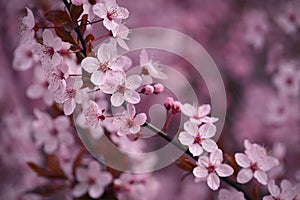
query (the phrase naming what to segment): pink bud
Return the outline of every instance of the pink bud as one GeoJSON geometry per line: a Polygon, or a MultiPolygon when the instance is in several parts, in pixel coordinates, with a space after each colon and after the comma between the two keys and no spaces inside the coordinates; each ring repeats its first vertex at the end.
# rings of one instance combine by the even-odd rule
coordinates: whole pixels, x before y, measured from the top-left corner
{"type": "Polygon", "coordinates": [[[158,83],[159,84],[155,84],[154,87],[154,94],[158,94],[164,91],[164,86],[163,85],[158,83]]]}
{"type": "Polygon", "coordinates": [[[151,85],[146,85],[142,88],[141,93],[146,94],[146,95],[153,94],[153,93],[155,90],[153,86],[151,85]]]}
{"type": "Polygon", "coordinates": [[[167,110],[169,110],[173,107],[174,101],[174,99],[170,97],[167,97],[165,101],[164,105],[167,110]]]}
{"type": "Polygon", "coordinates": [[[174,101],[172,108],[172,113],[175,113],[173,114],[180,112],[181,110],[181,103],[178,101],[174,101]]]}

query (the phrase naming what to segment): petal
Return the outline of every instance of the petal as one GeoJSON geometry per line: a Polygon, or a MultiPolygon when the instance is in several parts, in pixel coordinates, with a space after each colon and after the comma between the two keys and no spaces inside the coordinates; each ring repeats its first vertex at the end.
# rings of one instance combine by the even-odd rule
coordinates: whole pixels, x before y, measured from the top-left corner
{"type": "Polygon", "coordinates": [[[109,61],[110,61],[111,57],[111,51],[114,51],[110,48],[114,48],[108,43],[105,43],[103,44],[98,48],[97,55],[98,58],[101,63],[105,63],[109,61]]]}
{"type": "Polygon", "coordinates": [[[202,144],[201,144],[204,150],[208,152],[212,152],[217,149],[218,149],[218,147],[215,141],[214,141],[210,139],[206,139],[204,140],[203,140],[202,144]]]}
{"type": "Polygon", "coordinates": [[[40,98],[43,94],[44,89],[41,85],[37,84],[32,84],[34,85],[29,86],[26,92],[26,94],[29,98],[34,99],[40,98]]]}
{"type": "Polygon", "coordinates": [[[91,76],[91,82],[95,85],[99,86],[100,85],[104,82],[105,78],[105,73],[104,73],[101,71],[98,71],[94,72],[91,76]]]}
{"type": "Polygon", "coordinates": [[[63,111],[64,109],[64,114],[67,115],[71,115],[74,111],[76,106],[76,102],[75,102],[74,98],[70,98],[72,99],[68,99],[64,104],[63,111]]]}
{"type": "Polygon", "coordinates": [[[238,165],[244,168],[246,168],[250,167],[250,164],[251,162],[245,154],[241,153],[236,153],[235,155],[235,159],[238,165]]]}
{"type": "Polygon", "coordinates": [[[137,125],[132,127],[129,129],[130,134],[131,133],[134,134],[138,133],[141,129],[141,127],[137,125]]]}
{"type": "Polygon", "coordinates": [[[276,185],[274,180],[271,180],[268,184],[268,189],[270,193],[273,197],[278,197],[280,194],[280,188],[276,185]]]}
{"type": "Polygon", "coordinates": [[[279,165],[279,163],[278,159],[268,156],[266,158],[258,162],[257,164],[260,169],[264,171],[267,171],[278,165],[279,165]]]}
{"type": "Polygon", "coordinates": [[[77,185],[76,185],[73,190],[73,193],[74,197],[80,197],[84,195],[87,191],[88,189],[88,185],[84,183],[82,183],[77,185]]]}
{"type": "Polygon", "coordinates": [[[142,79],[141,76],[137,75],[133,75],[129,77],[128,77],[125,82],[126,88],[130,90],[134,90],[138,88],[141,84],[142,83],[142,79]]]}
{"type": "Polygon", "coordinates": [[[83,59],[81,63],[81,65],[85,71],[90,72],[88,73],[92,73],[98,70],[100,65],[100,62],[98,61],[99,60],[93,57],[87,57],[83,59]]]}
{"type": "Polygon", "coordinates": [[[213,190],[217,190],[219,188],[220,184],[220,180],[218,176],[214,173],[212,173],[208,175],[207,182],[208,186],[213,190]]]}
{"type": "Polygon", "coordinates": [[[104,192],[104,188],[102,186],[96,185],[92,185],[89,189],[89,196],[93,198],[94,199],[98,199],[104,192]]]}
{"type": "Polygon", "coordinates": [[[268,179],[267,174],[264,172],[260,170],[256,170],[254,173],[254,177],[258,180],[257,181],[264,185],[267,185],[268,179]]]}
{"type": "Polygon", "coordinates": [[[223,155],[222,150],[218,149],[214,150],[210,155],[210,162],[213,164],[220,164],[223,160],[223,155]]]}
{"type": "Polygon", "coordinates": [[[208,115],[210,113],[211,109],[210,105],[208,104],[203,104],[205,105],[201,105],[198,109],[198,116],[202,117],[208,115]]]}
{"type": "Polygon", "coordinates": [[[238,173],[237,178],[237,182],[243,184],[249,182],[253,177],[253,175],[252,170],[247,168],[248,169],[241,169],[238,173]]]}
{"type": "Polygon", "coordinates": [[[198,126],[194,123],[190,121],[188,121],[184,123],[184,130],[186,130],[189,134],[193,136],[197,136],[198,134],[198,126]]]}
{"type": "Polygon", "coordinates": [[[189,134],[190,133],[184,132],[182,132],[180,133],[178,138],[180,142],[184,145],[188,146],[192,144],[193,144],[194,140],[194,137],[189,134]]]}
{"type": "Polygon", "coordinates": [[[210,138],[214,136],[216,132],[216,126],[212,124],[206,124],[202,125],[199,129],[199,133],[201,137],[206,138],[210,138]]]}
{"type": "Polygon", "coordinates": [[[182,113],[189,117],[193,117],[196,113],[196,108],[190,104],[186,103],[187,104],[182,105],[181,109],[182,113]]]}
{"type": "Polygon", "coordinates": [[[112,95],[110,100],[113,106],[118,107],[122,105],[124,101],[124,96],[120,93],[116,93],[112,95]]]}
{"type": "Polygon", "coordinates": [[[76,179],[80,182],[84,182],[88,180],[88,177],[87,170],[83,168],[80,167],[76,169],[76,179]]]}
{"type": "Polygon", "coordinates": [[[270,195],[266,195],[268,196],[264,196],[263,199],[264,200],[274,200],[274,198],[270,195]]]}
{"type": "Polygon", "coordinates": [[[93,13],[98,16],[98,17],[103,18],[107,16],[107,11],[106,6],[102,3],[98,3],[94,5],[93,8],[93,13]]]}
{"type": "Polygon", "coordinates": [[[202,154],[203,152],[203,151],[202,147],[198,144],[193,144],[189,146],[189,150],[193,155],[194,156],[198,156],[202,154]]]}
{"type": "Polygon", "coordinates": [[[141,99],[139,93],[135,92],[137,91],[130,90],[126,90],[124,95],[124,99],[128,102],[132,104],[136,104],[140,102],[141,99]]]}
{"type": "Polygon", "coordinates": [[[91,176],[95,176],[96,173],[97,175],[100,171],[100,165],[97,161],[93,160],[94,161],[89,162],[88,167],[88,175],[91,176]]]}
{"type": "Polygon", "coordinates": [[[206,156],[202,156],[200,157],[199,157],[198,161],[198,165],[204,168],[207,168],[210,164],[209,158],[206,156]]]}
{"type": "Polygon", "coordinates": [[[201,167],[197,166],[199,167],[196,167],[193,169],[193,173],[195,177],[201,178],[205,178],[208,174],[208,172],[206,168],[201,167]]]}
{"type": "Polygon", "coordinates": [[[56,128],[56,129],[60,131],[65,130],[68,128],[69,128],[70,124],[69,118],[65,116],[61,116],[57,117],[54,121],[54,125],[56,128]]]}
{"type": "Polygon", "coordinates": [[[135,123],[140,126],[144,124],[146,122],[147,118],[146,114],[145,113],[141,113],[137,115],[136,116],[134,120],[135,123]]]}
{"type": "Polygon", "coordinates": [[[57,140],[52,138],[53,139],[48,139],[45,144],[44,147],[44,149],[47,154],[51,154],[56,150],[58,146],[58,142],[57,140]]]}
{"type": "Polygon", "coordinates": [[[46,29],[44,30],[42,36],[43,34],[43,44],[51,47],[54,39],[54,38],[53,34],[50,30],[46,29]]]}
{"type": "Polygon", "coordinates": [[[232,175],[234,171],[232,167],[226,164],[220,164],[216,169],[216,171],[218,175],[218,176],[223,177],[227,177],[232,175]]]}
{"type": "Polygon", "coordinates": [[[146,50],[144,49],[142,49],[140,56],[140,65],[143,66],[147,64],[148,64],[149,60],[149,57],[146,50]]]}
{"type": "Polygon", "coordinates": [[[98,185],[106,186],[110,184],[111,183],[113,178],[111,174],[107,172],[102,172],[98,180],[99,180],[98,183],[98,185]]]}

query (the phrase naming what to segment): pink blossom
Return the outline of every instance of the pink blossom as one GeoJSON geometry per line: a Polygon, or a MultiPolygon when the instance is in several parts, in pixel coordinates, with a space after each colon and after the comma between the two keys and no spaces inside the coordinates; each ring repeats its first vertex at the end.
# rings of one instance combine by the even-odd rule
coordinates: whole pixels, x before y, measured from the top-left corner
{"type": "Polygon", "coordinates": [[[252,144],[247,140],[245,140],[244,143],[245,149],[246,147],[245,153],[236,153],[235,155],[235,159],[238,165],[244,168],[240,170],[237,176],[237,182],[243,184],[249,182],[253,177],[254,176],[260,184],[266,185],[268,181],[268,177],[266,172],[278,165],[279,165],[279,163],[278,159],[274,158],[275,157],[268,156],[265,148],[257,144],[252,144]]]}
{"type": "Polygon", "coordinates": [[[172,113],[175,114],[181,112],[181,108],[182,106],[180,102],[178,101],[174,101],[172,107],[172,113]]]}
{"type": "Polygon", "coordinates": [[[115,38],[118,27],[122,22],[122,20],[128,18],[129,16],[129,12],[126,8],[122,7],[120,7],[117,5],[115,0],[104,0],[104,2],[98,3],[93,6],[93,10],[94,14],[103,19],[103,25],[109,30],[111,30],[115,38]]]}
{"type": "Polygon", "coordinates": [[[125,40],[129,40],[128,35],[129,35],[129,31],[128,27],[123,24],[120,24],[117,29],[115,36],[117,42],[119,46],[126,50],[129,50],[129,48],[125,41],[125,40]]]}
{"type": "Polygon", "coordinates": [[[124,72],[112,72],[107,74],[105,82],[100,86],[100,88],[103,92],[108,94],[112,94],[110,101],[111,101],[112,105],[117,107],[122,105],[125,101],[132,104],[136,104],[140,102],[140,97],[139,93],[135,91],[140,85],[142,81],[142,78],[138,75],[133,75],[126,78],[126,76],[124,72]]]}
{"type": "Polygon", "coordinates": [[[187,104],[182,105],[182,113],[189,117],[190,117],[190,121],[199,125],[202,123],[213,123],[217,121],[218,119],[219,118],[211,117],[206,116],[211,112],[211,108],[209,104],[205,104],[198,107],[192,106],[191,104],[185,103],[187,104]]]}
{"type": "Polygon", "coordinates": [[[15,70],[19,70],[22,71],[30,69],[38,60],[36,56],[33,54],[32,49],[32,45],[34,44],[34,40],[33,39],[29,39],[19,43],[14,52],[13,64],[12,65],[15,70]]]}
{"type": "Polygon", "coordinates": [[[154,89],[154,94],[159,94],[163,92],[165,88],[164,87],[162,84],[158,83],[153,85],[154,89]]]}
{"type": "Polygon", "coordinates": [[[220,149],[216,149],[211,153],[209,157],[207,156],[203,156],[199,157],[199,159],[197,163],[198,166],[193,169],[193,173],[196,178],[199,178],[195,180],[198,181],[202,181],[203,179],[207,179],[207,183],[209,187],[213,190],[217,190],[218,189],[220,185],[220,181],[219,176],[222,177],[227,177],[232,175],[234,171],[233,170],[230,166],[226,164],[222,164],[223,158],[223,154],[221,150],[220,149]]]}
{"type": "Polygon", "coordinates": [[[225,189],[221,189],[219,193],[219,200],[245,200],[244,195],[242,192],[234,191],[230,191],[225,189]]]}
{"type": "Polygon", "coordinates": [[[87,95],[84,89],[81,89],[83,83],[81,79],[82,78],[77,78],[69,77],[66,81],[66,86],[60,85],[58,89],[54,92],[53,97],[54,95],[54,100],[59,103],[63,103],[64,105],[63,109],[66,116],[72,114],[75,109],[77,103],[81,104],[87,97],[87,95]]]}
{"type": "Polygon", "coordinates": [[[33,99],[37,99],[42,98],[46,105],[52,105],[53,103],[53,96],[52,92],[48,90],[48,85],[49,85],[48,81],[46,77],[45,71],[39,66],[38,66],[34,69],[35,81],[35,82],[28,87],[26,91],[26,95],[30,98],[33,99]]]}
{"type": "Polygon", "coordinates": [[[287,2],[284,7],[283,11],[277,16],[276,20],[278,24],[284,32],[288,34],[292,34],[295,33],[300,25],[300,16],[298,10],[299,10],[299,6],[298,2],[287,2]]]}
{"type": "Polygon", "coordinates": [[[66,79],[68,78],[69,74],[69,66],[63,61],[56,67],[55,67],[49,71],[47,75],[48,75],[48,80],[49,84],[48,88],[50,91],[54,91],[60,87],[65,87],[66,83],[66,79]]]}
{"type": "Polygon", "coordinates": [[[300,69],[297,69],[298,62],[297,64],[295,61],[291,61],[287,62],[287,61],[282,63],[279,67],[279,71],[274,77],[273,81],[275,85],[278,89],[281,94],[285,96],[285,95],[290,96],[298,96],[300,92],[299,90],[300,88],[300,69]]]}
{"type": "Polygon", "coordinates": [[[151,59],[150,59],[148,54],[146,50],[144,48],[141,52],[140,57],[140,65],[142,68],[142,72],[143,78],[148,84],[152,83],[152,78],[161,79],[166,79],[168,78],[166,74],[162,72],[162,70],[159,63],[157,62],[155,62],[151,59]]]}
{"type": "Polygon", "coordinates": [[[148,85],[148,83],[146,86],[145,84],[141,90],[141,93],[147,95],[155,93],[154,92],[154,87],[152,85],[148,85]]]}
{"type": "Polygon", "coordinates": [[[113,122],[116,127],[117,127],[118,131],[118,135],[125,135],[136,134],[140,132],[141,128],[141,127],[146,121],[147,117],[145,113],[141,113],[136,115],[136,110],[134,106],[130,104],[127,105],[127,110],[123,112],[121,116],[115,117],[113,122]]]}
{"type": "Polygon", "coordinates": [[[29,39],[29,40],[33,38],[34,34],[35,21],[34,16],[32,12],[29,8],[26,7],[27,16],[26,16],[21,19],[20,28],[19,26],[20,30],[21,40],[23,41],[29,39]]]}
{"type": "Polygon", "coordinates": [[[180,133],[178,138],[181,143],[189,147],[189,151],[194,155],[192,156],[198,156],[202,154],[203,153],[203,149],[208,152],[211,152],[218,148],[216,142],[209,138],[211,138],[215,135],[216,129],[215,125],[211,124],[204,124],[198,128],[198,125],[195,124],[190,121],[188,121],[184,123],[184,129],[185,131],[180,133]]]}
{"type": "Polygon", "coordinates": [[[165,101],[164,105],[167,110],[169,110],[173,107],[174,101],[174,99],[170,97],[167,97],[165,101]]]}
{"type": "Polygon", "coordinates": [[[65,144],[70,145],[74,143],[74,139],[72,135],[69,130],[70,126],[70,122],[67,116],[59,116],[54,119],[53,119],[46,113],[44,113],[38,110],[34,110],[35,115],[38,119],[33,122],[34,134],[34,136],[36,140],[36,144],[39,146],[43,145],[43,147],[44,151],[48,154],[52,154],[53,153],[58,149],[60,144],[64,143],[65,144]]]}
{"type": "Polygon", "coordinates": [[[112,39],[110,43],[105,43],[100,46],[97,51],[97,58],[91,57],[87,57],[83,59],[81,65],[87,72],[92,73],[91,78],[91,82],[96,85],[101,85],[105,79],[105,77],[108,71],[122,71],[124,66],[127,64],[127,59],[126,59],[122,57],[117,58],[117,54],[116,43],[112,39]]]}
{"type": "Polygon", "coordinates": [[[101,171],[99,162],[94,161],[90,161],[88,164],[87,168],[81,167],[77,168],[76,171],[76,179],[78,182],[73,189],[73,193],[74,197],[80,197],[87,193],[88,191],[89,196],[94,199],[97,199],[102,196],[105,190],[105,187],[109,185],[112,181],[112,175],[109,173],[105,171],[101,171]]]}
{"type": "Polygon", "coordinates": [[[268,184],[268,189],[270,193],[270,195],[265,196],[264,195],[263,200],[289,200],[296,199],[297,193],[296,188],[287,180],[282,180],[280,185],[281,189],[276,185],[274,180],[271,180],[268,184]]]}
{"type": "Polygon", "coordinates": [[[58,52],[62,47],[62,40],[58,37],[54,36],[52,32],[49,30],[47,29],[43,31],[43,42],[42,44],[38,43],[34,44],[32,48],[33,53],[37,55],[38,55],[39,58],[42,64],[42,66],[49,69],[50,68],[59,65],[62,59],[58,52]]]}

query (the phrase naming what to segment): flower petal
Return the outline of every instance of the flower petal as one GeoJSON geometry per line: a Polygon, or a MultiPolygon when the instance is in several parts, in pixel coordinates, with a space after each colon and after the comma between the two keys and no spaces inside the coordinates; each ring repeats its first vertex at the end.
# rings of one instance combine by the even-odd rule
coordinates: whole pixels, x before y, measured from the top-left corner
{"type": "Polygon", "coordinates": [[[198,126],[190,121],[188,121],[184,123],[184,130],[186,130],[190,135],[194,136],[198,135],[198,126]]]}
{"type": "Polygon", "coordinates": [[[73,190],[73,196],[76,197],[80,197],[84,195],[88,190],[88,185],[84,183],[79,183],[81,184],[76,185],[73,190]]]}
{"type": "Polygon", "coordinates": [[[110,100],[113,106],[117,107],[122,105],[124,101],[124,96],[120,93],[116,93],[112,95],[110,100]]]}
{"type": "Polygon", "coordinates": [[[268,189],[271,195],[276,198],[277,197],[280,195],[280,188],[276,185],[274,180],[271,180],[268,184],[268,189]]]}
{"type": "Polygon", "coordinates": [[[81,65],[83,68],[85,70],[90,73],[92,73],[98,70],[100,65],[100,64],[99,60],[93,57],[87,57],[83,59],[81,63],[81,65]]]}
{"type": "Polygon", "coordinates": [[[235,155],[235,159],[238,165],[244,168],[246,168],[250,167],[250,163],[251,163],[247,156],[245,154],[241,153],[236,153],[235,155]]]}
{"type": "Polygon", "coordinates": [[[264,185],[267,185],[268,179],[267,174],[261,170],[257,170],[254,172],[254,176],[257,180],[259,182],[264,185]]]}
{"type": "Polygon", "coordinates": [[[201,144],[204,150],[208,152],[212,152],[218,148],[218,147],[215,141],[214,141],[210,139],[207,139],[203,140],[202,144],[201,144]]]}
{"type": "Polygon", "coordinates": [[[237,178],[237,182],[243,184],[248,182],[253,178],[253,174],[252,170],[247,168],[248,169],[241,169],[238,173],[237,178]]]}
{"type": "Polygon", "coordinates": [[[232,175],[234,171],[229,165],[225,164],[220,164],[216,169],[216,173],[217,171],[218,176],[223,177],[227,177],[232,175]]]}
{"type": "Polygon", "coordinates": [[[184,132],[182,132],[180,133],[178,138],[180,142],[184,145],[188,146],[192,144],[193,144],[194,140],[194,137],[189,134],[190,133],[184,132]]]}
{"type": "Polygon", "coordinates": [[[193,170],[193,173],[195,177],[200,178],[205,178],[208,174],[208,172],[206,168],[201,167],[197,166],[199,167],[195,167],[193,170]]]}
{"type": "Polygon", "coordinates": [[[214,173],[212,173],[208,175],[207,182],[208,186],[213,190],[217,190],[219,188],[220,184],[220,180],[218,176],[214,173]]]}
{"type": "Polygon", "coordinates": [[[199,129],[199,133],[201,137],[206,138],[210,138],[214,136],[216,132],[216,126],[212,124],[206,124],[202,125],[199,129]]]}
{"type": "Polygon", "coordinates": [[[191,144],[193,145],[189,145],[189,150],[193,155],[194,156],[198,156],[202,154],[203,152],[203,148],[198,144],[191,144]]]}

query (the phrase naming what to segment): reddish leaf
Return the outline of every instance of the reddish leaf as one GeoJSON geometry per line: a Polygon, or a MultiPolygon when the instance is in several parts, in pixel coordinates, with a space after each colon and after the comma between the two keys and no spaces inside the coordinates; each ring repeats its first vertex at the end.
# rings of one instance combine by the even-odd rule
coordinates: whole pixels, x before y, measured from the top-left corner
{"type": "Polygon", "coordinates": [[[61,190],[65,189],[66,187],[66,185],[62,184],[53,184],[47,183],[49,184],[46,184],[38,186],[35,188],[26,192],[27,193],[32,193],[37,194],[43,196],[50,196],[61,190]]]}
{"type": "Polygon", "coordinates": [[[63,177],[67,179],[67,177],[64,172],[60,166],[60,164],[58,158],[54,155],[49,155],[47,158],[47,166],[49,170],[58,176],[59,176],[63,177]]]}
{"type": "Polygon", "coordinates": [[[62,10],[52,10],[48,12],[45,16],[46,19],[51,22],[56,26],[60,26],[60,27],[68,23],[72,22],[72,21],[67,12],[62,10]]]}
{"type": "Polygon", "coordinates": [[[64,42],[68,42],[74,45],[74,46],[78,46],[77,42],[75,40],[71,34],[71,33],[67,31],[63,28],[55,28],[55,31],[58,37],[60,37],[64,42]]]}
{"type": "Polygon", "coordinates": [[[78,6],[71,4],[70,10],[70,14],[72,19],[74,22],[77,21],[77,20],[83,12],[83,6],[78,6]]]}
{"type": "Polygon", "coordinates": [[[187,157],[183,156],[179,158],[175,163],[178,167],[186,171],[191,172],[192,172],[192,171],[196,166],[196,164],[188,159],[187,157]]]}
{"type": "Polygon", "coordinates": [[[81,19],[80,28],[81,33],[84,34],[86,30],[86,27],[88,23],[88,14],[84,14],[81,19]]]}
{"type": "Polygon", "coordinates": [[[93,34],[88,34],[85,39],[85,42],[92,42],[95,38],[93,34]]]}
{"type": "Polygon", "coordinates": [[[34,171],[35,171],[38,176],[47,177],[51,176],[51,172],[48,171],[48,170],[41,167],[32,162],[29,162],[27,163],[30,168],[34,171]]]}

